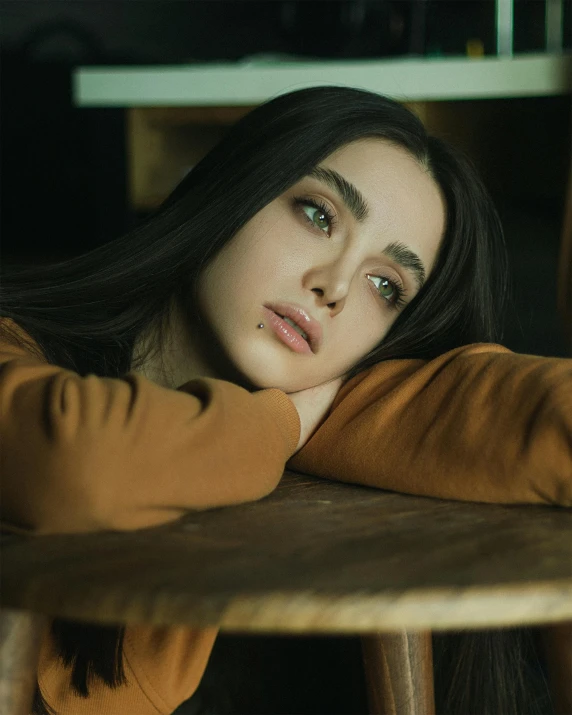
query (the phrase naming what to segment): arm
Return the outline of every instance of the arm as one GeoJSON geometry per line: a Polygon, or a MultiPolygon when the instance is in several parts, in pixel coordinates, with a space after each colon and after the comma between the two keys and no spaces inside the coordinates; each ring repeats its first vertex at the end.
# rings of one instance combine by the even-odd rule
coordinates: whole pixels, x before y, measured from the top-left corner
{"type": "Polygon", "coordinates": [[[381,363],[355,377],[340,390],[329,416],[303,449],[287,462],[289,468],[323,477],[407,493],[450,499],[495,503],[540,503],[572,507],[572,360],[515,354],[500,346],[478,344],[456,349],[428,362],[421,360],[394,360],[381,363]]]}
{"type": "Polygon", "coordinates": [[[1,516],[7,525],[40,534],[90,531],[102,529],[133,529],[157,525],[178,518],[186,510],[237,504],[261,498],[273,490],[281,478],[286,460],[296,449],[300,426],[295,406],[281,390],[270,389],[252,393],[230,382],[212,379],[196,379],[174,390],[162,388],[134,372],[121,379],[100,378],[93,375],[84,377],[42,361],[24,349],[3,341],[0,345],[1,516]]]}

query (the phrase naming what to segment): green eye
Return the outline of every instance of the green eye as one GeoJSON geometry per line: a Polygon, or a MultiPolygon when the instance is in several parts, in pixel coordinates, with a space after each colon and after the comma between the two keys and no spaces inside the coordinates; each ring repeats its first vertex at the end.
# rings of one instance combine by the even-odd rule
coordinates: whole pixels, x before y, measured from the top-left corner
{"type": "Polygon", "coordinates": [[[322,211],[310,205],[304,206],[304,210],[310,221],[322,230],[329,228],[329,224],[330,222],[328,216],[322,211]]]}
{"type": "Polygon", "coordinates": [[[398,310],[407,304],[403,299],[403,296],[407,295],[407,292],[401,284],[396,281],[392,281],[382,276],[374,276],[367,274],[366,276],[374,285],[380,297],[387,301],[394,310],[398,310]]]}
{"type": "Polygon", "coordinates": [[[379,276],[375,276],[369,275],[368,277],[374,284],[379,292],[380,296],[391,302],[396,292],[395,286],[392,282],[385,278],[379,276]]]}
{"type": "Polygon", "coordinates": [[[393,284],[386,279],[382,279],[378,288],[380,295],[387,299],[391,299],[394,295],[395,291],[393,284]]]}
{"type": "Polygon", "coordinates": [[[372,281],[381,297],[394,307],[399,308],[404,304],[402,299],[405,291],[401,286],[386,278],[380,276],[368,275],[367,278],[372,281]]]}

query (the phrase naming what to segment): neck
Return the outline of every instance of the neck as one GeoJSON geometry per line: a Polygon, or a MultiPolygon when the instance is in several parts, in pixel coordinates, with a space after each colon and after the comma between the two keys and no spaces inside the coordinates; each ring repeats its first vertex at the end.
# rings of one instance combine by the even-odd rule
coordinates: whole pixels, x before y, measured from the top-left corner
{"type": "MultiPolygon", "coordinates": [[[[232,363],[204,317],[198,313],[194,316],[186,314],[173,300],[164,336],[164,340],[156,354],[152,356],[136,371],[157,384],[170,389],[176,389],[190,380],[205,377],[221,379],[234,383],[251,391],[257,389],[232,363]]],[[[161,339],[156,329],[137,341],[134,355],[139,355],[150,346],[155,346],[161,339]]]]}

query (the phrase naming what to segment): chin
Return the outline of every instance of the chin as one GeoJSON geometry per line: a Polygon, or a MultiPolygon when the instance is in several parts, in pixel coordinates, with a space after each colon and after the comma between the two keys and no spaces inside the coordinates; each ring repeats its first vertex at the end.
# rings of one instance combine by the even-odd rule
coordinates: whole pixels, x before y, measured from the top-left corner
{"type": "Polygon", "coordinates": [[[309,374],[304,369],[299,356],[274,341],[258,340],[256,336],[235,335],[218,337],[211,353],[211,360],[216,361],[219,368],[218,373],[222,378],[239,385],[250,391],[262,389],[277,388],[287,393],[295,392],[312,387],[323,381],[309,374]]]}

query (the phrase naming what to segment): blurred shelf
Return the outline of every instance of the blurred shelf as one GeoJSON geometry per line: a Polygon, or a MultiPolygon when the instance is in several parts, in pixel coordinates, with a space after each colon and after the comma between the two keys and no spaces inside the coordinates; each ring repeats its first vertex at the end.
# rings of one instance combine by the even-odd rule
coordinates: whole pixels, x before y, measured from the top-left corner
{"type": "Polygon", "coordinates": [[[431,101],[469,99],[553,96],[572,93],[572,54],[544,54],[519,55],[505,58],[492,57],[470,58],[403,58],[399,59],[272,62],[255,61],[166,66],[132,67],[78,67],[73,74],[74,103],[79,107],[208,107],[253,106],[290,91],[317,85],[334,85],[351,86],[384,94],[400,101],[431,101]]]}

